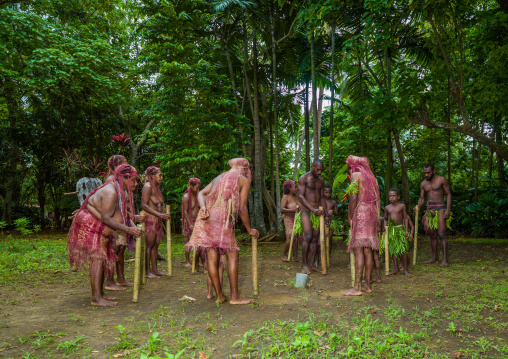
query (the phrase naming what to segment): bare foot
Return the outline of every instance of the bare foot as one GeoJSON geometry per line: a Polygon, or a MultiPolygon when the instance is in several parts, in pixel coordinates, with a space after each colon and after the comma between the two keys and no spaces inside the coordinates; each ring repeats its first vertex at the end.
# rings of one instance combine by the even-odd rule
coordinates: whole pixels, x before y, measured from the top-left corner
{"type": "Polygon", "coordinates": [[[312,266],[311,265],[310,270],[315,272],[322,273],[322,270],[314,266],[312,266]]]}
{"type": "Polygon", "coordinates": [[[423,262],[423,264],[427,264],[436,263],[438,262],[437,258],[432,258],[427,261],[423,262]]]}
{"type": "Polygon", "coordinates": [[[444,260],[443,260],[441,264],[439,265],[442,267],[448,267],[448,262],[444,260]]]}
{"type": "Polygon", "coordinates": [[[215,296],[213,294],[209,293],[207,296],[207,299],[213,299],[215,296]]]}
{"type": "Polygon", "coordinates": [[[300,260],[297,258],[293,257],[292,260],[294,262],[298,262],[299,264],[300,260]]]}
{"type": "Polygon", "coordinates": [[[116,297],[107,295],[103,295],[103,298],[107,300],[111,300],[111,301],[116,299],[116,297]]]}
{"type": "Polygon", "coordinates": [[[132,287],[133,285],[133,284],[124,279],[119,279],[116,283],[117,285],[127,287],[132,287]]]}
{"type": "Polygon", "coordinates": [[[253,301],[252,299],[248,299],[240,297],[236,298],[238,299],[230,299],[229,303],[235,305],[243,305],[252,303],[253,301]]]}
{"type": "Polygon", "coordinates": [[[106,298],[99,298],[99,299],[95,301],[91,301],[91,305],[93,306],[102,307],[109,307],[114,306],[118,304],[119,303],[111,301],[104,299],[106,298]]]}
{"type": "Polygon", "coordinates": [[[192,264],[190,262],[186,262],[185,265],[185,267],[190,268],[192,267],[192,264]]]}
{"type": "Polygon", "coordinates": [[[157,270],[155,271],[151,272],[157,276],[166,276],[167,274],[163,272],[161,272],[157,270]]]}
{"type": "Polygon", "coordinates": [[[222,304],[228,300],[228,298],[227,297],[223,295],[224,296],[220,297],[216,300],[216,304],[222,304]]]}
{"type": "Polygon", "coordinates": [[[362,288],[364,292],[371,293],[372,291],[372,289],[364,284],[362,288]]]}
{"type": "Polygon", "coordinates": [[[150,272],[147,272],[146,274],[146,278],[153,279],[159,279],[160,277],[150,272]]]}
{"type": "Polygon", "coordinates": [[[352,289],[342,292],[343,297],[344,296],[361,296],[362,294],[362,292],[361,291],[354,288],[350,288],[352,289]]]}
{"type": "Polygon", "coordinates": [[[400,271],[400,269],[396,269],[391,272],[390,271],[388,275],[397,275],[400,271]]]}
{"type": "Polygon", "coordinates": [[[302,273],[309,275],[311,274],[307,266],[303,266],[302,269],[302,273]]]}
{"type": "Polygon", "coordinates": [[[286,255],[282,255],[281,257],[282,261],[287,262],[289,262],[288,257],[286,255]]]}
{"type": "Polygon", "coordinates": [[[411,276],[411,275],[408,270],[404,270],[404,275],[407,276],[411,276]]]}
{"type": "Polygon", "coordinates": [[[123,291],[127,289],[124,287],[122,287],[114,283],[110,284],[107,284],[105,287],[106,290],[113,291],[123,291]]]}
{"type": "Polygon", "coordinates": [[[371,282],[380,283],[382,282],[381,279],[382,278],[376,277],[375,279],[371,280],[371,282]]]}

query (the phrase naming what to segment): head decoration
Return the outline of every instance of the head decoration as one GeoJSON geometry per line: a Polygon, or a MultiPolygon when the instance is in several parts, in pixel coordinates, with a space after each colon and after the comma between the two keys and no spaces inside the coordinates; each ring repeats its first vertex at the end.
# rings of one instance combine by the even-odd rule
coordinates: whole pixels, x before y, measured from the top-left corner
{"type": "Polygon", "coordinates": [[[153,176],[157,174],[160,170],[158,167],[154,166],[150,166],[146,169],[145,174],[145,180],[150,183],[152,190],[154,191],[157,198],[162,204],[163,200],[163,197],[161,192],[160,185],[157,185],[154,183],[153,176]]]}
{"type": "Polygon", "coordinates": [[[364,201],[368,202],[372,202],[377,201],[379,206],[379,201],[380,197],[379,192],[379,187],[376,179],[370,168],[369,161],[367,157],[361,157],[349,155],[346,161],[348,170],[350,170],[354,173],[356,172],[360,172],[362,176],[362,196],[364,201]]]}
{"type": "Polygon", "coordinates": [[[285,181],[283,185],[283,193],[285,194],[289,194],[291,188],[292,188],[296,185],[295,181],[289,179],[285,181]]]}
{"type": "Polygon", "coordinates": [[[250,181],[251,181],[251,177],[250,164],[248,160],[244,158],[235,158],[228,161],[228,164],[231,168],[230,172],[231,171],[238,171],[245,177],[250,181]]]}
{"type": "Polygon", "coordinates": [[[105,177],[106,179],[113,174],[115,170],[118,166],[127,162],[126,158],[122,155],[112,155],[108,160],[108,169],[105,177]]]}

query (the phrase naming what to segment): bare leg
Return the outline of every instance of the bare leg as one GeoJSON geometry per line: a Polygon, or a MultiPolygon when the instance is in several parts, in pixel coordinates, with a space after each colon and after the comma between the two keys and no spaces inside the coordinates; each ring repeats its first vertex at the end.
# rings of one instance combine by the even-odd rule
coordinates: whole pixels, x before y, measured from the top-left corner
{"type": "Polygon", "coordinates": [[[286,240],[285,245],[282,256],[282,260],[284,261],[288,261],[288,257],[287,255],[290,247],[291,235],[286,235],[286,240]]]}
{"type": "MultiPolygon", "coordinates": [[[[439,218],[438,237],[440,238],[443,252],[443,259],[440,265],[442,267],[448,267],[447,248],[446,227],[446,221],[444,217],[444,211],[442,210],[440,211],[439,212],[439,218]]],[[[436,247],[436,251],[437,253],[437,249],[436,247]]],[[[437,242],[436,245],[437,247],[437,242]]]]}
{"type": "Polygon", "coordinates": [[[331,259],[332,248],[333,242],[333,232],[330,227],[329,232],[329,255],[331,259]]]}
{"type": "MultiPolygon", "coordinates": [[[[304,234],[304,240],[302,246],[302,273],[310,274],[308,262],[308,258],[309,250],[312,245],[311,243],[313,239],[313,231],[310,220],[310,212],[306,210],[301,212],[301,221],[302,227],[304,234]]],[[[311,256],[310,260],[312,261],[314,258],[311,256]]]]}
{"type": "Polygon", "coordinates": [[[437,244],[437,235],[438,235],[436,230],[430,230],[430,238],[432,253],[432,258],[427,261],[424,262],[424,264],[428,264],[435,263],[438,261],[437,244]]]}
{"type": "MultiPolygon", "coordinates": [[[[207,277],[207,286],[208,292],[207,299],[211,299],[214,298],[213,291],[213,286],[210,277],[207,277]]],[[[220,262],[219,263],[218,271],[219,273],[219,277],[221,288],[223,287],[223,277],[224,267],[224,263],[220,262]]]]}
{"type": "Polygon", "coordinates": [[[217,295],[217,303],[224,303],[227,299],[222,292],[222,288],[219,275],[219,257],[217,249],[207,249],[207,259],[208,273],[209,277],[217,295]]]}
{"type": "Polygon", "coordinates": [[[388,274],[391,275],[395,275],[399,273],[400,272],[400,268],[399,267],[397,257],[396,259],[395,255],[393,255],[391,256],[394,266],[394,270],[388,274]]]}
{"type": "MultiPolygon", "coordinates": [[[[192,250],[190,247],[185,247],[185,267],[189,268],[193,266],[192,265],[190,261],[190,254],[192,250]]],[[[188,237],[187,239],[187,243],[189,241],[190,237],[188,237]]]]}
{"type": "Polygon", "coordinates": [[[293,252],[292,261],[296,262],[300,262],[300,260],[298,258],[298,242],[299,242],[295,236],[293,244],[293,252]]]}
{"type": "Polygon", "coordinates": [[[231,295],[230,304],[238,305],[243,304],[248,304],[253,302],[253,300],[240,297],[238,291],[238,263],[239,255],[238,251],[231,251],[227,253],[228,267],[228,274],[230,285],[230,291],[231,295]]]}
{"type": "MultiPolygon", "coordinates": [[[[114,280],[114,272],[111,277],[106,278],[106,282],[105,289],[111,291],[124,291],[126,288],[116,284],[114,280]]],[[[118,257],[118,259],[116,263],[117,267],[117,274],[119,273],[118,270],[118,262],[120,259],[119,255],[121,246],[118,246],[114,245],[112,246],[113,250],[118,257]]],[[[122,258],[123,260],[123,255],[122,258]]]]}
{"type": "Polygon", "coordinates": [[[318,230],[314,229],[312,229],[312,235],[313,233],[312,241],[310,245],[310,264],[309,269],[312,271],[321,273],[323,271],[315,265],[319,256],[319,254],[317,258],[315,254],[320,253],[319,239],[320,233],[318,228],[318,230]]]}
{"type": "Polygon", "coordinates": [[[364,259],[364,255],[363,248],[354,248],[353,250],[355,254],[355,268],[356,270],[354,287],[349,290],[342,292],[342,295],[347,296],[361,296],[362,292],[360,287],[361,279],[363,275],[364,259]]]}
{"type": "MultiPolygon", "coordinates": [[[[152,266],[150,266],[151,259],[153,262],[153,249],[155,245],[155,240],[156,234],[154,233],[150,233],[146,235],[145,260],[145,264],[146,276],[147,278],[156,279],[160,278],[151,271],[152,266]]],[[[155,258],[155,263],[156,261],[156,256],[155,258]]]]}
{"type": "Polygon", "coordinates": [[[126,247],[127,246],[119,246],[118,259],[116,264],[117,276],[117,280],[116,284],[121,286],[130,287],[134,285],[125,279],[124,272],[124,254],[126,247]]]}
{"type": "Polygon", "coordinates": [[[381,268],[379,256],[379,251],[377,250],[373,250],[373,257],[376,270],[376,277],[374,280],[375,282],[380,283],[381,281],[381,268]]]}
{"type": "Polygon", "coordinates": [[[152,273],[156,275],[157,276],[163,276],[167,275],[167,274],[158,270],[158,264],[157,260],[158,252],[158,248],[160,244],[160,239],[156,239],[153,248],[152,247],[151,257],[152,273]]]}
{"type": "Polygon", "coordinates": [[[110,301],[104,297],[102,290],[103,283],[104,277],[104,267],[102,261],[93,261],[90,266],[90,277],[92,294],[91,299],[91,305],[104,307],[113,306],[117,304],[117,302],[110,301]]]}
{"type": "Polygon", "coordinates": [[[363,248],[364,257],[365,269],[365,281],[363,286],[363,290],[368,293],[372,293],[371,286],[371,279],[373,263],[372,249],[367,247],[363,248]]]}
{"type": "Polygon", "coordinates": [[[406,253],[402,255],[401,260],[402,264],[404,268],[404,272],[405,276],[411,276],[411,275],[408,269],[410,259],[409,257],[409,253],[406,253]]]}

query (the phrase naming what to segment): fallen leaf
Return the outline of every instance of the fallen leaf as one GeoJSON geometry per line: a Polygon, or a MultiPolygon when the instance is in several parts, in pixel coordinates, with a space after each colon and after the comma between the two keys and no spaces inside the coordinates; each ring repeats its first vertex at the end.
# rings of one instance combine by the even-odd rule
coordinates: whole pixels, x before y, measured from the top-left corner
{"type": "Polygon", "coordinates": [[[193,303],[197,300],[194,298],[190,297],[186,295],[183,296],[183,297],[178,300],[183,301],[187,301],[191,303],[193,303]]]}
{"type": "Polygon", "coordinates": [[[199,351],[199,359],[207,359],[210,357],[206,355],[202,352],[202,351],[199,351]]]}
{"type": "Polygon", "coordinates": [[[460,263],[460,265],[464,265],[464,263],[460,263]]]}
{"type": "Polygon", "coordinates": [[[494,307],[495,312],[496,311],[498,311],[498,307],[496,304],[494,307]]]}
{"type": "Polygon", "coordinates": [[[371,310],[371,313],[374,314],[379,310],[376,308],[375,308],[371,310]]]}
{"type": "Polygon", "coordinates": [[[331,348],[327,345],[326,345],[319,347],[317,350],[317,352],[324,350],[330,349],[331,348]]]}
{"type": "Polygon", "coordinates": [[[489,267],[482,267],[482,270],[484,270],[488,268],[489,267]]]}
{"type": "Polygon", "coordinates": [[[54,274],[61,273],[61,270],[56,270],[55,269],[54,274]]]}
{"type": "Polygon", "coordinates": [[[428,298],[426,298],[427,301],[431,303],[432,303],[432,300],[428,298]]]}
{"type": "Polygon", "coordinates": [[[454,353],[454,359],[458,359],[462,358],[462,352],[459,351],[459,352],[454,353]]]}
{"type": "Polygon", "coordinates": [[[118,358],[123,356],[124,355],[120,353],[118,354],[114,354],[113,356],[114,358],[118,358]]]}
{"type": "Polygon", "coordinates": [[[323,336],[321,335],[325,334],[325,331],[314,331],[314,335],[315,334],[319,336],[323,336]]]}
{"type": "Polygon", "coordinates": [[[334,280],[329,280],[330,283],[334,283],[334,280]]]}
{"type": "Polygon", "coordinates": [[[244,357],[243,354],[234,354],[230,356],[234,359],[240,359],[244,357]]]}

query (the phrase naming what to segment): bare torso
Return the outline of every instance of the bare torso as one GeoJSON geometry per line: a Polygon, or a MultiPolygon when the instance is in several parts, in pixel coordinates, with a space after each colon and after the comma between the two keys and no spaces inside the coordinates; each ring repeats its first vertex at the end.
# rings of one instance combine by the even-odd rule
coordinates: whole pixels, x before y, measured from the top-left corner
{"type": "Polygon", "coordinates": [[[333,211],[333,214],[336,215],[337,209],[337,205],[336,201],[330,198],[326,199],[325,200],[325,207],[326,205],[325,211],[326,213],[330,213],[330,211],[333,211]]]}
{"type": "MultiPolygon", "coordinates": [[[[281,203],[281,208],[292,210],[296,209],[298,205],[301,209],[302,206],[299,201],[296,195],[289,194],[285,194],[282,198],[281,203]]],[[[294,217],[294,212],[288,212],[285,214],[289,215],[293,215],[294,217]]]]}
{"type": "Polygon", "coordinates": [[[191,217],[197,217],[197,215],[199,211],[199,206],[197,198],[197,195],[190,194],[187,192],[186,192],[183,197],[182,200],[182,204],[185,204],[185,206],[188,206],[189,200],[189,195],[191,195],[191,217]]]}
{"type": "Polygon", "coordinates": [[[298,183],[299,189],[299,193],[302,194],[306,201],[317,209],[320,205],[321,201],[321,197],[324,185],[324,179],[320,176],[315,178],[310,171],[300,177],[298,183]],[[300,190],[300,186],[304,186],[304,190],[300,190]]]}
{"type": "Polygon", "coordinates": [[[148,182],[143,186],[142,193],[148,192],[146,191],[151,191],[148,201],[144,204],[149,206],[152,209],[158,212],[163,212],[163,202],[156,196],[156,192],[151,187],[150,183],[148,182]]]}
{"type": "Polygon", "coordinates": [[[444,188],[447,183],[445,178],[441,176],[434,175],[430,181],[425,180],[421,182],[421,188],[425,193],[428,202],[444,202],[444,198],[445,188],[444,188]]]}
{"type": "Polygon", "coordinates": [[[387,222],[391,217],[395,223],[396,225],[400,225],[404,223],[405,217],[405,206],[403,203],[397,202],[398,203],[387,205],[385,208],[385,217],[387,222]]]}
{"type": "Polygon", "coordinates": [[[100,220],[102,220],[103,206],[105,206],[107,202],[113,201],[116,203],[113,218],[113,219],[118,222],[122,224],[123,220],[120,209],[118,205],[118,195],[114,184],[110,183],[97,191],[97,192],[90,197],[87,206],[87,210],[93,215],[100,220]]]}

